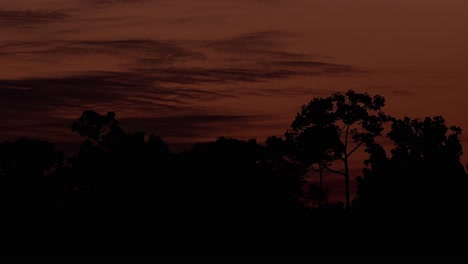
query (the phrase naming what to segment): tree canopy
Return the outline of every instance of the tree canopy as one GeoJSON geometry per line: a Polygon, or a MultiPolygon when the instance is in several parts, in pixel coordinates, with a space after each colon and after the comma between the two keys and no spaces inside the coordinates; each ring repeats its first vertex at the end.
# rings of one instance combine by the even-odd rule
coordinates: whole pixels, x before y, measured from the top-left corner
{"type": "Polygon", "coordinates": [[[49,230],[56,224],[54,253],[73,250],[68,245],[77,243],[76,236],[99,248],[104,244],[125,253],[124,240],[139,248],[149,244],[135,242],[135,234],[146,234],[153,239],[158,239],[159,254],[171,255],[165,249],[176,248],[190,254],[221,252],[230,254],[240,246],[234,241],[241,241],[244,250],[260,254],[259,244],[278,255],[286,248],[295,250],[294,256],[314,255],[322,257],[345,252],[365,256],[371,249],[389,253],[375,241],[400,239],[399,243],[413,250],[411,239],[401,240],[401,236],[409,234],[420,237],[419,243],[427,248],[444,240],[432,240],[434,232],[464,234],[466,217],[468,175],[460,160],[463,153],[460,127],[447,125],[441,116],[420,118],[387,116],[382,110],[386,101],[382,96],[350,91],[313,99],[303,106],[283,136],[270,136],[263,142],[221,136],[211,141],[198,143],[188,150],[173,153],[161,136],[142,132],[128,133],[121,127],[113,111],[103,115],[87,109],[68,128],[83,138],[79,152],[69,158],[56,149],[53,143],[36,139],[21,138],[15,141],[0,143],[0,208],[4,215],[29,221],[23,228],[40,219],[47,219],[40,229],[49,230]],[[343,175],[345,188],[344,201],[331,201],[327,195],[331,184],[322,178],[324,171],[343,175]],[[350,175],[350,156],[363,149],[368,155],[362,159],[362,175],[350,175]],[[321,176],[318,184],[305,177],[309,172],[318,172],[321,176]],[[350,181],[356,179],[357,191],[351,204],[350,181]],[[365,244],[340,243],[355,238],[365,239],[365,244]],[[419,223],[428,223],[432,227],[430,234],[419,223]],[[442,228],[437,216],[446,220],[442,228]],[[96,239],[96,233],[108,239],[96,239]]]}
{"type": "Polygon", "coordinates": [[[345,205],[348,210],[351,206],[351,200],[349,188],[350,173],[349,170],[349,157],[362,145],[369,145],[373,143],[375,137],[380,135],[384,124],[388,118],[380,109],[385,106],[385,101],[383,97],[379,95],[371,96],[366,93],[358,93],[349,89],[346,93],[336,93],[330,96],[322,98],[314,98],[309,103],[302,106],[301,112],[297,114],[291,125],[291,129],[286,132],[286,138],[292,141],[294,146],[293,159],[307,167],[317,164],[321,173],[323,168],[333,172],[343,175],[345,180],[345,205]],[[341,161],[344,168],[343,170],[337,170],[330,168],[330,161],[341,161]]]}

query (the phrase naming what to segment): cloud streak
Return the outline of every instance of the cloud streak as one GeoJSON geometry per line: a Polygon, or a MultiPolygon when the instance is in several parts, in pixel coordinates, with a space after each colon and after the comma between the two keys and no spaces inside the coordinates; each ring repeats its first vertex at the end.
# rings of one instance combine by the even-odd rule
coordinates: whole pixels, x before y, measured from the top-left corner
{"type": "MultiPolygon", "coordinates": [[[[51,78],[28,78],[16,80],[0,80],[0,104],[2,105],[0,129],[7,132],[2,136],[15,137],[21,134],[33,137],[49,135],[62,137],[69,133],[68,128],[69,123],[80,115],[83,110],[90,109],[103,112],[114,111],[118,114],[130,130],[135,129],[160,134],[177,143],[212,139],[229,131],[228,135],[242,135],[246,129],[272,128],[272,116],[264,115],[243,115],[228,113],[221,110],[214,112],[206,110],[198,103],[228,98],[239,100],[244,97],[252,95],[252,91],[258,91],[258,95],[285,94],[291,94],[290,90],[267,88],[263,90],[261,88],[251,89],[210,88],[187,86],[167,86],[168,80],[164,79],[164,85],[160,85],[161,77],[127,72],[89,72],[80,75],[51,78]]],[[[216,74],[226,75],[223,71],[208,77],[221,79],[216,74]]],[[[258,74],[249,76],[257,78],[258,74]]],[[[235,72],[234,76],[240,73],[235,72]]]]}
{"type": "Polygon", "coordinates": [[[78,56],[100,54],[123,57],[141,58],[142,61],[151,60],[165,62],[171,62],[178,59],[204,59],[203,54],[194,52],[183,48],[178,44],[168,42],[151,40],[132,39],[128,40],[79,41],[33,41],[29,42],[23,41],[21,42],[17,41],[0,43],[0,55],[15,55],[25,54],[46,56],[57,55],[74,55],[78,56]]]}
{"type": "Polygon", "coordinates": [[[84,109],[91,109],[102,112],[115,111],[124,129],[128,131],[143,131],[157,134],[176,144],[194,143],[200,141],[212,140],[221,135],[234,136],[242,135],[249,128],[270,127],[269,121],[273,117],[266,115],[243,115],[218,112],[212,112],[196,106],[191,107],[189,102],[196,102],[202,100],[214,100],[233,96],[226,93],[188,88],[175,88],[154,86],[151,78],[143,76],[118,73],[91,73],[87,75],[49,79],[0,80],[0,103],[3,107],[0,116],[4,121],[0,124],[0,129],[7,132],[2,136],[13,138],[19,136],[18,131],[23,135],[33,137],[40,137],[67,144],[68,140],[75,141],[76,138],[71,137],[67,140],[62,139],[67,135],[71,135],[68,127],[73,119],[77,118],[84,109]]]}
{"type": "Polygon", "coordinates": [[[69,14],[62,10],[5,10],[1,9],[0,12],[0,27],[6,27],[17,26],[21,27],[28,26],[36,26],[47,23],[62,22],[69,18],[69,14]]]}
{"type": "Polygon", "coordinates": [[[235,37],[222,40],[210,41],[206,41],[205,47],[221,53],[231,54],[241,58],[264,57],[271,59],[303,59],[308,56],[304,54],[288,52],[284,50],[284,40],[292,39],[295,35],[287,32],[279,31],[262,31],[260,32],[254,32],[240,35],[235,37]]]}
{"type": "Polygon", "coordinates": [[[267,66],[271,66],[285,69],[293,69],[301,72],[308,75],[333,75],[348,74],[365,73],[366,71],[357,68],[353,66],[337,64],[327,63],[319,61],[295,60],[285,60],[283,61],[273,61],[265,63],[267,66]]]}
{"type": "Polygon", "coordinates": [[[252,82],[262,81],[276,79],[287,78],[300,73],[289,70],[273,69],[257,69],[235,68],[159,68],[157,69],[140,69],[137,71],[154,76],[154,78],[160,82],[165,83],[191,84],[214,83],[252,82]]]}
{"type": "Polygon", "coordinates": [[[47,25],[45,32],[51,33],[51,38],[22,38],[0,42],[0,59],[16,68],[17,75],[0,75],[0,103],[2,107],[0,129],[5,132],[2,136],[28,135],[32,137],[50,135],[56,141],[66,142],[64,135],[71,135],[68,127],[71,121],[79,116],[83,110],[92,109],[100,112],[115,111],[125,130],[138,130],[161,135],[174,144],[211,140],[219,136],[242,137],[253,131],[258,134],[277,129],[283,124],[276,123],[278,116],[269,115],[267,111],[255,111],[245,114],[244,106],[251,107],[252,102],[243,102],[254,97],[281,96],[310,95],[313,91],[297,88],[282,87],[275,82],[303,76],[325,76],[363,73],[360,69],[352,66],[316,61],[311,55],[292,52],[286,48],[288,42],[294,39],[297,35],[282,31],[267,31],[253,32],[217,39],[197,39],[175,40],[151,37],[144,38],[119,36],[85,36],[83,32],[103,32],[102,28],[109,30],[119,23],[126,26],[126,30],[139,23],[174,23],[178,25],[210,21],[214,18],[221,21],[220,17],[207,17],[196,14],[185,18],[180,16],[129,18],[123,16],[120,22],[112,11],[135,5],[135,1],[123,0],[118,1],[90,0],[84,2],[81,8],[70,3],[64,9],[10,10],[0,10],[0,27],[20,28],[47,25]],[[230,102],[225,108],[210,111],[219,102],[230,102]],[[86,14],[85,8],[96,7],[90,16],[86,14]],[[91,29],[81,27],[79,23],[96,26],[91,29]],[[96,16],[96,10],[103,11],[106,15],[96,16]],[[56,26],[60,22],[65,22],[66,26],[56,26]]]}
{"type": "MultiPolygon", "coordinates": [[[[173,151],[180,151],[186,148],[190,148],[194,143],[211,141],[221,136],[247,139],[251,137],[245,135],[245,130],[258,131],[267,131],[273,128],[276,129],[280,126],[271,124],[275,117],[271,115],[240,115],[220,113],[209,113],[203,110],[199,110],[190,113],[178,115],[173,115],[158,117],[142,117],[120,118],[117,117],[120,123],[124,127],[132,127],[135,132],[143,123],[145,129],[162,136],[172,147],[173,151]]],[[[281,125],[280,129],[284,129],[281,125]]]]}
{"type": "Polygon", "coordinates": [[[229,96],[218,91],[211,91],[192,88],[159,86],[154,84],[158,80],[150,76],[125,72],[91,72],[81,75],[53,78],[33,78],[18,80],[0,80],[0,102],[4,107],[5,112],[10,109],[19,110],[18,107],[39,110],[43,110],[48,108],[67,107],[73,105],[81,106],[105,103],[110,105],[129,104],[135,103],[134,106],[138,108],[147,105],[157,110],[158,106],[167,107],[176,107],[179,105],[187,104],[187,100],[206,100],[229,96]]]}

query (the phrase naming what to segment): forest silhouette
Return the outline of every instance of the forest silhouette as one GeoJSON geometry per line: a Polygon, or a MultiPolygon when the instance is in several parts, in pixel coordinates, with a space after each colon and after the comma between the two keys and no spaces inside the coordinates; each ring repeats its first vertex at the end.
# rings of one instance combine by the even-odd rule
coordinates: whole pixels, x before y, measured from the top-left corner
{"type": "Polygon", "coordinates": [[[101,258],[166,260],[273,259],[303,260],[316,259],[435,259],[464,258],[466,242],[456,240],[466,238],[466,219],[468,175],[462,162],[461,127],[447,125],[441,116],[420,118],[395,118],[384,113],[385,97],[349,91],[311,100],[305,104],[282,136],[271,136],[264,142],[221,137],[211,142],[198,143],[188,150],[174,154],[159,135],[147,135],[143,132],[128,133],[120,126],[115,113],[100,114],[92,110],[85,110],[68,127],[83,139],[79,152],[68,158],[50,142],[36,139],[23,138],[0,143],[0,203],[3,221],[3,259],[37,259],[101,258]],[[329,172],[342,176],[344,201],[328,202],[325,186],[329,172]],[[349,161],[359,150],[368,154],[362,161],[362,174],[351,176],[349,161]],[[306,177],[310,172],[320,176],[317,184],[307,185],[306,177]],[[349,187],[352,180],[357,180],[357,192],[352,194],[349,187]]]}

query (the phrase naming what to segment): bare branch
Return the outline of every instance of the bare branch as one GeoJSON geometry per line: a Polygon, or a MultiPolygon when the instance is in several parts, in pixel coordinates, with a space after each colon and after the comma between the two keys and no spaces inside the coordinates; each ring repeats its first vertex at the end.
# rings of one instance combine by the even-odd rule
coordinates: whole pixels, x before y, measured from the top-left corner
{"type": "Polygon", "coordinates": [[[343,172],[331,169],[330,167],[325,164],[324,165],[325,169],[326,169],[331,172],[334,173],[340,174],[344,176],[345,176],[345,173],[343,172]]]}
{"type": "Polygon", "coordinates": [[[349,156],[359,148],[364,142],[365,141],[362,141],[348,153],[347,152],[346,156],[349,156]]]}
{"type": "Polygon", "coordinates": [[[339,134],[342,135],[340,134],[344,133],[344,129],[345,129],[347,125],[346,124],[340,129],[339,134]]]}

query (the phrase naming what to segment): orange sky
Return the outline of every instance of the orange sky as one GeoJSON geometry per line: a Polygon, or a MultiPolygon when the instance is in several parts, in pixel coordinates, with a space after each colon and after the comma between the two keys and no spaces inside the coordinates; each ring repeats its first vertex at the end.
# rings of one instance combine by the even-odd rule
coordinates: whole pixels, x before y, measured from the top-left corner
{"type": "MultiPolygon", "coordinates": [[[[436,115],[443,115],[449,124],[468,129],[468,121],[465,117],[468,79],[468,0],[333,0],[153,0],[17,0],[0,2],[0,93],[1,113],[0,140],[13,139],[23,135],[50,140],[66,146],[68,142],[79,142],[80,138],[69,131],[69,124],[87,108],[102,112],[115,111],[124,129],[130,132],[139,130],[163,136],[169,144],[183,148],[197,141],[212,140],[221,135],[247,139],[254,137],[261,141],[270,135],[282,135],[302,105],[315,96],[328,96],[333,92],[351,89],[385,96],[387,100],[386,112],[396,116],[422,117],[436,115]]],[[[467,133],[463,138],[465,146],[468,141],[467,133]]]]}

